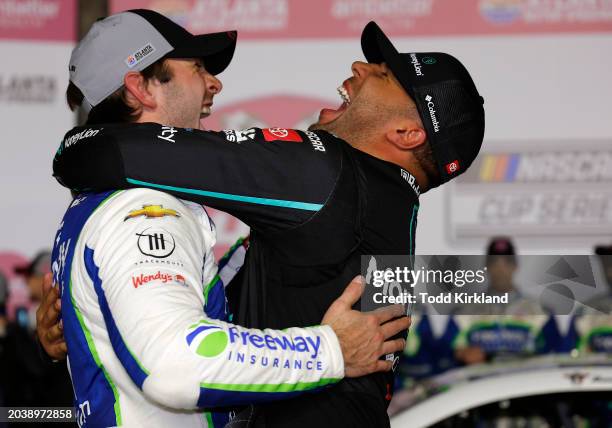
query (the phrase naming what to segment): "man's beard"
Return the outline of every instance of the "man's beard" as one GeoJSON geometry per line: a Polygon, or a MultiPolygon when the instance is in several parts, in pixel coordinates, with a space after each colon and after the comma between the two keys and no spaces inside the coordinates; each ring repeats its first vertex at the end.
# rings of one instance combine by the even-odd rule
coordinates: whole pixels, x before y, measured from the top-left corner
{"type": "Polygon", "coordinates": [[[319,130],[323,130],[332,134],[344,140],[353,146],[356,146],[368,141],[376,132],[379,127],[380,121],[373,112],[377,111],[369,108],[363,105],[354,105],[345,111],[341,116],[330,122],[321,124],[315,123],[308,128],[309,131],[319,130]]]}
{"type": "Polygon", "coordinates": [[[192,94],[185,88],[171,82],[171,84],[165,86],[166,104],[164,110],[168,123],[164,124],[176,127],[189,128],[200,128],[201,100],[194,98],[192,94]]]}

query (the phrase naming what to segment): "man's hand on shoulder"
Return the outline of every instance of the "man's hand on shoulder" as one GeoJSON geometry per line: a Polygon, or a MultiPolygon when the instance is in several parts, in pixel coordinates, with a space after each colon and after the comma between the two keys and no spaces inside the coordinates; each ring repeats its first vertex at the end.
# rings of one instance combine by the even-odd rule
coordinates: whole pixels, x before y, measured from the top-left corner
{"type": "Polygon", "coordinates": [[[322,323],[330,326],[334,331],[340,343],[344,359],[346,377],[359,377],[375,372],[391,370],[393,362],[378,359],[384,355],[401,351],[405,346],[405,339],[389,339],[404,330],[408,329],[410,325],[410,319],[406,316],[402,305],[395,305],[371,312],[359,312],[351,308],[358,301],[364,291],[363,278],[359,276],[352,280],[340,297],[334,301],[325,314],[322,323]]]}

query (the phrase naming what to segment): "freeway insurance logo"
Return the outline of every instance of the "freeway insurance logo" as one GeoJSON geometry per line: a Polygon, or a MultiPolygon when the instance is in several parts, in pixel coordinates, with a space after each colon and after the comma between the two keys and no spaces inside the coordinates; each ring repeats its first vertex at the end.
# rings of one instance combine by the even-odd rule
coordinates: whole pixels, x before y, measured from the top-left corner
{"type": "Polygon", "coordinates": [[[186,339],[189,348],[197,355],[208,358],[213,358],[219,356],[226,348],[228,344],[228,335],[222,328],[205,320],[201,320],[200,322],[192,325],[188,328],[186,339]]]}

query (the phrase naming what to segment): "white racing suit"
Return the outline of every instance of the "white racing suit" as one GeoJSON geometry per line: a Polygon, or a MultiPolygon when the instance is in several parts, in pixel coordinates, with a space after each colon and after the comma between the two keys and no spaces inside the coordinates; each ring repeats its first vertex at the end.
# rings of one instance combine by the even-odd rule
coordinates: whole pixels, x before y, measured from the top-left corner
{"type": "Polygon", "coordinates": [[[212,251],[215,240],[214,228],[202,206],[151,189],[133,189],[121,191],[80,195],[71,202],[57,233],[53,253],[54,280],[61,288],[62,316],[79,426],[197,427],[223,424],[222,413],[208,413],[203,409],[263,402],[292,397],[305,391],[312,391],[336,382],[344,376],[344,364],[338,340],[330,327],[289,328],[284,331],[248,329],[227,323],[227,308],[223,285],[218,275],[212,251]]]}

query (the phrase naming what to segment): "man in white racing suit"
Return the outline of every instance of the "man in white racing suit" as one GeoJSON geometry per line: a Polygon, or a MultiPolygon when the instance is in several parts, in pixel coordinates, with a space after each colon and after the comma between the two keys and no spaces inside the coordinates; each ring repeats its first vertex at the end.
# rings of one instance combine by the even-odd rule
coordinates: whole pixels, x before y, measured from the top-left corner
{"type": "Polygon", "coordinates": [[[56,238],[54,273],[56,282],[62,285],[62,316],[75,392],[80,423],[94,415],[92,426],[130,425],[165,426],[179,423],[183,426],[200,426],[203,415],[162,409],[160,405],[173,409],[190,409],[222,406],[276,399],[337,382],[344,374],[344,363],[338,339],[329,326],[290,329],[285,332],[249,330],[223,322],[225,315],[225,302],[221,284],[213,281],[216,273],[212,249],[215,238],[208,216],[202,206],[179,200],[165,193],[146,189],[135,189],[104,194],[91,194],[75,198],[67,212],[56,238]],[[202,284],[215,284],[222,289],[208,288],[202,284]]]}

